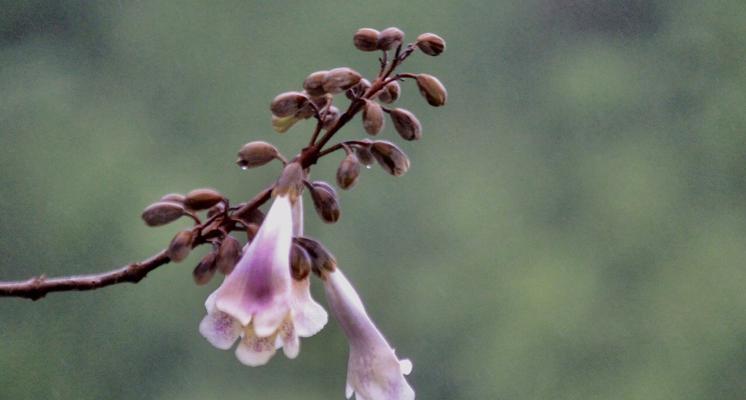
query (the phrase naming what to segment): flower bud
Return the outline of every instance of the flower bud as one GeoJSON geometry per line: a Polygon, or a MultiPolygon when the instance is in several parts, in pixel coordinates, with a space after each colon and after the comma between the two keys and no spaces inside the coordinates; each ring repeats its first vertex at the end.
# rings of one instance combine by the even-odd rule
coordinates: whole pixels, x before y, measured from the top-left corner
{"type": "Polygon", "coordinates": [[[424,53],[431,56],[436,56],[440,54],[445,50],[446,44],[444,40],[439,36],[435,34],[431,33],[424,33],[419,35],[416,42],[417,47],[424,53]]]}
{"type": "Polygon", "coordinates": [[[400,97],[401,89],[400,84],[396,81],[392,81],[385,86],[379,93],[377,99],[383,103],[390,104],[396,101],[400,97]]]}
{"type": "Polygon", "coordinates": [[[380,166],[390,174],[396,176],[400,176],[407,172],[410,165],[410,161],[404,152],[393,143],[385,141],[375,141],[371,147],[371,152],[380,166]]]}
{"type": "Polygon", "coordinates": [[[370,149],[370,145],[366,146],[355,146],[354,148],[358,159],[361,164],[367,167],[369,167],[376,162],[374,157],[370,149]]]}
{"type": "Polygon", "coordinates": [[[325,92],[334,94],[339,93],[352,87],[358,83],[363,78],[360,74],[350,68],[344,67],[339,67],[326,72],[323,83],[323,88],[325,92]]]}
{"type": "Polygon", "coordinates": [[[209,209],[207,213],[207,218],[211,218],[214,216],[225,212],[225,206],[223,203],[219,203],[209,209]]]}
{"type": "Polygon", "coordinates": [[[293,115],[297,119],[307,119],[313,117],[316,113],[316,109],[312,101],[310,101],[306,103],[293,115]]]}
{"type": "Polygon", "coordinates": [[[215,261],[216,267],[220,272],[226,275],[230,274],[241,256],[242,247],[239,241],[227,234],[223,239],[217,253],[217,257],[215,261]]]}
{"type": "Polygon", "coordinates": [[[272,117],[272,126],[275,131],[279,133],[283,133],[290,129],[293,125],[299,121],[300,119],[294,116],[282,117],[278,117],[274,115],[272,117]]]}
{"type": "Polygon", "coordinates": [[[290,255],[290,261],[291,273],[294,279],[299,280],[299,281],[304,279],[310,274],[312,267],[312,263],[311,258],[307,251],[298,243],[294,242],[292,245],[290,255]]]}
{"type": "Polygon", "coordinates": [[[394,49],[402,44],[404,37],[404,33],[399,29],[395,27],[391,27],[381,31],[379,36],[378,43],[378,48],[383,51],[394,49]]]}
{"type": "Polygon", "coordinates": [[[439,107],[445,104],[447,99],[447,93],[446,89],[436,77],[426,74],[419,74],[416,79],[419,90],[421,94],[431,106],[439,107]]]}
{"type": "Polygon", "coordinates": [[[248,210],[241,213],[236,212],[233,216],[241,220],[245,225],[251,223],[261,225],[264,219],[264,213],[257,208],[253,208],[248,210]]]}
{"type": "Polygon", "coordinates": [[[224,199],[220,193],[212,189],[206,188],[202,188],[193,190],[187,194],[184,203],[187,208],[198,211],[201,210],[208,209],[220,202],[224,199]]]}
{"type": "Polygon", "coordinates": [[[161,201],[149,205],[142,213],[141,217],[147,225],[152,227],[164,225],[174,221],[183,215],[185,211],[183,206],[178,203],[170,201],[161,201]]]}
{"type": "Polygon", "coordinates": [[[311,196],[317,213],[324,223],[333,223],[337,222],[340,216],[340,209],[336,192],[330,185],[324,182],[317,181],[312,183],[311,188],[311,196]]]}
{"type": "Polygon", "coordinates": [[[355,34],[353,38],[353,42],[355,47],[360,50],[368,52],[378,50],[378,45],[379,33],[377,30],[369,28],[360,28],[355,34]]]}
{"type": "Polygon", "coordinates": [[[338,168],[336,177],[339,187],[346,190],[349,189],[355,185],[358,179],[360,170],[360,163],[357,157],[354,153],[349,153],[341,162],[338,168]]]}
{"type": "Polygon", "coordinates": [[[292,162],[287,164],[284,169],[274,188],[274,195],[281,196],[289,195],[291,199],[296,198],[300,193],[302,187],[304,175],[303,174],[303,170],[300,164],[296,162],[292,162]]]}
{"type": "Polygon", "coordinates": [[[364,130],[371,135],[376,135],[383,129],[384,123],[384,114],[380,105],[374,101],[370,100],[365,100],[365,105],[362,117],[364,130]]]}
{"type": "Polygon", "coordinates": [[[287,117],[295,115],[309,100],[305,94],[298,92],[287,92],[277,95],[272,102],[270,108],[272,113],[278,117],[287,117]]]}
{"type": "Polygon", "coordinates": [[[178,203],[183,204],[185,197],[184,195],[177,193],[169,193],[171,194],[167,194],[162,197],[161,197],[160,201],[165,201],[178,203]]]}
{"type": "Polygon", "coordinates": [[[328,130],[335,125],[341,116],[341,112],[338,108],[334,106],[330,106],[324,115],[323,114],[322,120],[323,128],[328,130]]]}
{"type": "Polygon", "coordinates": [[[365,94],[365,92],[371,87],[371,83],[367,79],[363,78],[356,85],[346,91],[346,97],[351,100],[352,100],[365,94]]]}
{"type": "Polygon", "coordinates": [[[172,261],[177,262],[183,261],[190,253],[192,246],[191,246],[194,235],[191,230],[183,230],[176,234],[170,243],[168,248],[166,254],[172,261]]]}
{"type": "Polygon", "coordinates": [[[207,284],[211,280],[214,275],[216,269],[215,264],[217,256],[215,252],[211,250],[211,252],[205,255],[193,270],[193,279],[197,285],[202,285],[207,284]]]}
{"type": "Polygon", "coordinates": [[[268,163],[279,156],[279,152],[272,144],[262,141],[253,141],[248,143],[247,143],[240,149],[236,163],[243,169],[259,167],[268,163]]]}
{"type": "Polygon", "coordinates": [[[417,118],[410,111],[399,108],[395,108],[389,113],[396,130],[403,139],[410,141],[421,139],[421,125],[417,118]]]}
{"type": "Polygon", "coordinates": [[[297,243],[305,249],[309,255],[311,260],[312,269],[319,275],[321,271],[332,272],[336,269],[336,258],[319,242],[313,239],[306,237],[294,238],[295,243],[297,243]]]}
{"type": "Polygon", "coordinates": [[[305,79],[303,83],[303,87],[308,94],[313,97],[321,96],[325,94],[323,87],[324,78],[328,71],[323,70],[312,73],[305,79]]]}

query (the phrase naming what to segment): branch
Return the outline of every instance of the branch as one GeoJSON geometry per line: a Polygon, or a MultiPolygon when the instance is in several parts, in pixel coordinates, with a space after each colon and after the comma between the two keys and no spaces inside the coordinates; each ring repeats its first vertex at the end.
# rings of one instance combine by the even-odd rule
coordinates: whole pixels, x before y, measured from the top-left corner
{"type": "Polygon", "coordinates": [[[77,290],[82,291],[92,290],[124,282],[137,283],[151,271],[170,262],[164,250],[144,261],[127,265],[118,269],[103,273],[55,278],[47,278],[43,275],[35,277],[22,281],[0,282],[0,297],[20,297],[35,300],[41,299],[48,293],[52,292],[77,290]]]}

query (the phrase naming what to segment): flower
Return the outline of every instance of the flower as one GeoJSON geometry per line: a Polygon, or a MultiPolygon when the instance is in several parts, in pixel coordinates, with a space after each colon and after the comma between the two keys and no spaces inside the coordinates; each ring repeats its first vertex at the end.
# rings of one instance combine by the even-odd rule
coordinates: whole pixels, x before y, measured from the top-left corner
{"type": "Polygon", "coordinates": [[[359,296],[346,278],[338,268],[334,272],[326,273],[323,280],[330,308],[340,324],[348,339],[350,347],[346,391],[346,398],[350,398],[354,391],[357,400],[410,400],[415,398],[415,393],[404,377],[412,371],[412,363],[407,359],[399,360],[383,336],[375,326],[367,314],[359,296]]]}
{"type": "Polygon", "coordinates": [[[235,352],[239,361],[252,367],[266,364],[280,346],[288,358],[295,358],[299,351],[299,336],[312,336],[325,325],[327,319],[326,312],[310,296],[310,282],[306,279],[300,282],[293,281],[290,273],[289,256],[294,229],[302,219],[302,207],[300,198],[291,200],[289,196],[278,196],[275,200],[253,241],[249,245],[233,271],[225,279],[219,288],[208,297],[205,303],[207,314],[200,324],[200,333],[214,346],[221,349],[229,349],[237,339],[242,338],[235,352]]]}

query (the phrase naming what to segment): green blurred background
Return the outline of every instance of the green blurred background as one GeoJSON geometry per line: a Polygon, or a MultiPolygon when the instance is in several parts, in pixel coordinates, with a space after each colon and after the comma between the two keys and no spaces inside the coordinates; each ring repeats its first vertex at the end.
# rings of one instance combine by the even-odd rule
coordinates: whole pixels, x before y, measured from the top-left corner
{"type": "MultiPolygon", "coordinates": [[[[400,104],[416,113],[425,127],[422,141],[402,144],[389,124],[382,137],[398,141],[412,158],[412,169],[397,179],[376,168],[366,171],[356,189],[342,193],[343,218],[335,226],[322,225],[311,211],[307,217],[307,233],[324,241],[360,292],[374,319],[401,356],[412,358],[415,368],[410,380],[422,399],[746,399],[746,49],[746,4],[742,1],[553,0],[454,2],[131,1],[4,1],[0,3],[0,191],[4,208],[0,228],[0,280],[23,279],[35,274],[60,275],[101,271],[144,258],[162,248],[187,220],[161,229],[147,229],[138,217],[142,209],[165,193],[212,185],[237,202],[247,199],[278,175],[278,166],[243,172],[234,165],[236,149],[249,140],[271,140],[289,156],[307,141],[312,122],[301,123],[283,136],[272,132],[267,104],[277,92],[298,89],[308,72],[348,65],[370,76],[376,72],[376,55],[356,51],[350,41],[356,28],[398,26],[411,38],[432,30],[448,40],[447,52],[435,59],[417,53],[403,70],[436,74],[449,88],[449,103],[444,108],[429,108],[409,82],[400,104]]],[[[0,298],[0,399],[342,399],[348,346],[335,321],[319,335],[303,341],[300,357],[292,362],[279,355],[263,368],[243,367],[230,352],[216,351],[197,332],[205,297],[217,286],[195,287],[190,272],[204,248],[183,263],[163,266],[138,285],[124,284],[93,292],[52,294],[40,302],[0,298]]],[[[338,155],[313,170],[315,178],[332,179],[338,155]]],[[[339,136],[350,139],[364,136],[358,120],[339,136]]]]}

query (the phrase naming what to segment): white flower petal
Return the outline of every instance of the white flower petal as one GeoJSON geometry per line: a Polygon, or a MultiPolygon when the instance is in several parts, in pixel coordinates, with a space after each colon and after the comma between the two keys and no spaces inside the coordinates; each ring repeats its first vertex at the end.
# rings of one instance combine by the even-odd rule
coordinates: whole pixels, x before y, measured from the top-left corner
{"type": "Polygon", "coordinates": [[[224,350],[229,349],[238,338],[241,332],[241,325],[230,315],[217,311],[206,315],[201,322],[199,327],[199,331],[214,347],[224,350]]]}
{"type": "Polygon", "coordinates": [[[266,337],[271,335],[276,332],[289,312],[291,311],[288,305],[278,305],[277,306],[269,308],[260,313],[256,314],[254,317],[253,325],[255,334],[260,337],[266,337]]]}
{"type": "Polygon", "coordinates": [[[308,337],[317,333],[325,326],[328,321],[328,315],[322,306],[312,299],[310,291],[310,279],[307,278],[300,281],[294,280],[292,285],[291,306],[293,310],[293,320],[298,336],[303,337],[308,337]]]}
{"type": "Polygon", "coordinates": [[[266,337],[260,338],[253,334],[250,327],[245,330],[245,335],[236,349],[235,355],[241,363],[250,366],[260,366],[266,364],[276,352],[274,344],[274,337],[266,337]]]}

